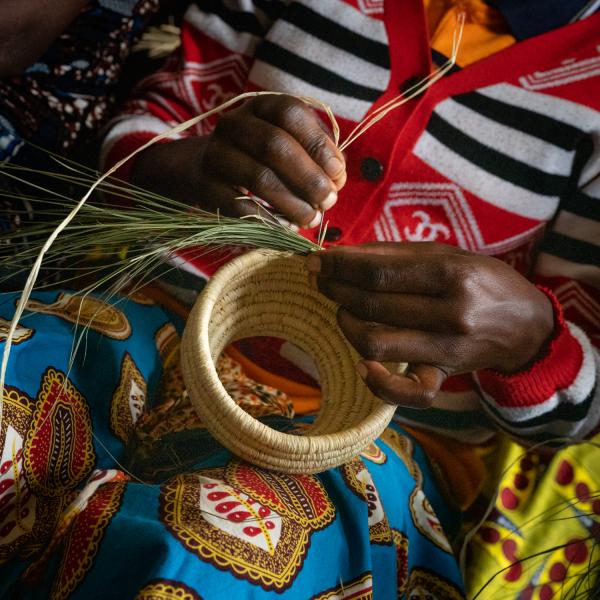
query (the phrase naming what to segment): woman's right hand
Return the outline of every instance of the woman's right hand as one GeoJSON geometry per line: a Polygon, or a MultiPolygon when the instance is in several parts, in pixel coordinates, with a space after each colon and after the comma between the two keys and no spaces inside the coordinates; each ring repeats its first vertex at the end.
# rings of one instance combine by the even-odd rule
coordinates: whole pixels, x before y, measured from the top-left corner
{"type": "Polygon", "coordinates": [[[134,183],[207,210],[233,216],[241,216],[260,212],[256,202],[236,198],[250,193],[268,202],[276,212],[291,222],[302,227],[313,227],[319,224],[322,211],[331,208],[337,200],[337,193],[345,183],[346,175],[344,158],[327,132],[314,110],[301,101],[286,95],[278,96],[264,95],[251,99],[238,108],[225,113],[219,118],[215,130],[207,137],[194,137],[153,146],[140,155],[134,166],[132,177],[134,183]]]}

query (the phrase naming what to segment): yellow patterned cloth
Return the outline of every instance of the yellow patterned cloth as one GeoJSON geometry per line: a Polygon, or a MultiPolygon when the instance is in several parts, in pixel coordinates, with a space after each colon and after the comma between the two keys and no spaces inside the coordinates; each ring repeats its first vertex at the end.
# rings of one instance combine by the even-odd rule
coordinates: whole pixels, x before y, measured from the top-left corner
{"type": "MultiPolygon", "coordinates": [[[[552,455],[537,454],[505,439],[490,456],[490,486],[499,481],[498,494],[491,513],[469,545],[467,579],[468,597],[485,599],[546,600],[553,598],[572,598],[577,591],[580,598],[591,599],[593,590],[598,593],[593,576],[589,580],[586,575],[592,565],[600,561],[600,493],[597,488],[600,477],[600,450],[594,444],[600,445],[600,434],[588,443],[569,446],[552,455]]],[[[489,489],[488,497],[493,498],[493,489],[489,489]]]]}

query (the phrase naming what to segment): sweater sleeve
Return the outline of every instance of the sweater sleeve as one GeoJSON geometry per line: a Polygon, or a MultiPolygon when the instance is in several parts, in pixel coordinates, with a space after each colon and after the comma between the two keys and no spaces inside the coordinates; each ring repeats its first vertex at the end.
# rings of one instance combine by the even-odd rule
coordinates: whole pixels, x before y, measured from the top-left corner
{"type": "MultiPolygon", "coordinates": [[[[258,44],[284,6],[281,0],[206,0],[191,5],[186,13],[181,29],[181,45],[170,57],[162,69],[142,81],[120,113],[111,123],[103,144],[101,160],[104,169],[109,167],[157,135],[166,131],[184,121],[209,110],[244,91],[246,87],[248,73],[258,44]]],[[[195,127],[173,138],[208,134],[214,127],[216,116],[201,122],[195,127]]],[[[133,159],[119,171],[119,176],[127,181],[132,165],[133,159]]]]}
{"type": "Polygon", "coordinates": [[[550,298],[554,306],[555,328],[553,336],[535,363],[523,372],[505,375],[490,370],[480,371],[476,375],[485,407],[498,426],[512,436],[529,444],[562,445],[566,439],[583,439],[597,432],[600,419],[600,388],[598,384],[600,368],[600,246],[600,152],[596,143],[596,150],[580,175],[578,187],[562,201],[558,215],[542,242],[535,269],[535,282],[550,298]]]}

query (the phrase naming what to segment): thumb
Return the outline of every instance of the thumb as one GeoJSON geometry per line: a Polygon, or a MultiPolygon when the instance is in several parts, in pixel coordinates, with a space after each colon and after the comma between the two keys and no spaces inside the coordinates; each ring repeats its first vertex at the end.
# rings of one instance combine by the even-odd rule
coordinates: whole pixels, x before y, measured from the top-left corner
{"type": "Polygon", "coordinates": [[[357,363],[357,370],[373,394],[388,403],[413,408],[429,408],[433,403],[436,395],[448,374],[442,369],[435,366],[423,364],[410,365],[407,371],[403,374],[394,374],[389,372],[380,362],[364,360],[357,363]]]}

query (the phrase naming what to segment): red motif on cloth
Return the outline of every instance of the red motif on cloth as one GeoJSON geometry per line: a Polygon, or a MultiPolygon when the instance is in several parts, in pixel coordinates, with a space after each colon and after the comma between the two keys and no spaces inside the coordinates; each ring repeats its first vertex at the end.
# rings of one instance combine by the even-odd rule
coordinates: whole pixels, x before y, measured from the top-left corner
{"type": "Polygon", "coordinates": [[[408,568],[409,546],[409,538],[402,532],[396,529],[392,529],[392,534],[394,545],[396,549],[396,562],[397,580],[398,598],[403,598],[408,581],[408,568]]]}
{"type": "Polygon", "coordinates": [[[24,444],[31,421],[35,403],[29,396],[15,388],[7,386],[4,393],[4,404],[2,426],[0,433],[0,564],[16,556],[26,556],[35,552],[46,542],[58,517],[62,503],[61,499],[37,497],[33,494],[25,475],[23,466],[24,444]]]}
{"type": "Polygon", "coordinates": [[[31,487],[36,493],[53,497],[59,496],[72,489],[87,477],[91,471],[95,462],[95,453],[92,441],[92,427],[88,407],[84,397],[68,379],[64,373],[52,368],[48,368],[42,378],[41,386],[36,401],[36,408],[28,434],[24,451],[24,466],[27,479],[31,487]]]}
{"type": "Polygon", "coordinates": [[[370,473],[360,458],[358,457],[340,467],[343,478],[350,489],[362,500],[367,503],[369,532],[369,538],[371,543],[380,544],[389,544],[392,540],[392,533],[377,489],[370,473]]]}
{"type": "Polygon", "coordinates": [[[85,507],[76,516],[64,542],[64,549],[62,558],[49,600],[61,600],[68,597],[82,580],[91,567],[107,527],[114,515],[118,512],[125,489],[127,483],[120,481],[115,481],[99,486],[85,502],[85,507]]]}
{"type": "Polygon", "coordinates": [[[129,353],[125,352],[122,362],[119,382],[112,398],[111,405],[111,428],[114,434],[124,443],[128,441],[132,434],[138,419],[144,411],[146,406],[147,384],[142,374],[129,353]]]}
{"type": "Polygon", "coordinates": [[[70,492],[65,495],[65,501],[70,501],[69,505],[63,510],[52,534],[52,538],[46,545],[43,552],[29,566],[21,576],[22,584],[36,588],[46,572],[48,563],[61,551],[62,557],[50,595],[51,599],[67,597],[81,581],[91,566],[91,560],[96,553],[105,529],[113,515],[118,511],[125,484],[129,479],[123,472],[112,469],[97,469],[90,477],[84,488],[78,492],[70,492]],[[110,483],[113,487],[101,487],[110,483]]]}
{"type": "Polygon", "coordinates": [[[316,476],[288,475],[267,472],[243,463],[232,462],[224,469],[210,469],[174,478],[164,486],[161,495],[161,517],[172,534],[192,553],[219,568],[268,590],[283,591],[289,587],[301,568],[309,546],[312,533],[327,526],[335,517],[335,509],[316,476]]]}
{"type": "Polygon", "coordinates": [[[411,494],[409,501],[410,510],[413,523],[418,530],[433,543],[440,548],[448,553],[452,553],[452,549],[446,537],[441,524],[431,505],[420,487],[416,487],[411,494]]]}

